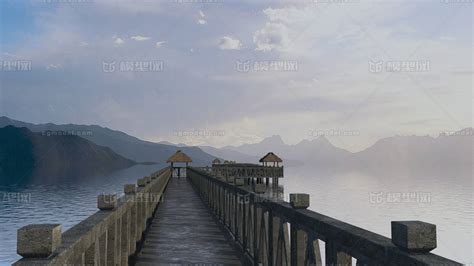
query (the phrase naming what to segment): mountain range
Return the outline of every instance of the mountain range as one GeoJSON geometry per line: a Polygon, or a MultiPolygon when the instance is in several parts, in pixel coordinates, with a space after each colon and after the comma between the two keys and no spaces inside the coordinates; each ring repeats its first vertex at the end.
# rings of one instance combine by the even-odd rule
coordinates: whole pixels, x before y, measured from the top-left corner
{"type": "MultiPolygon", "coordinates": [[[[98,145],[108,147],[118,154],[126,158],[139,162],[159,162],[164,163],[177,150],[176,146],[167,144],[145,141],[129,135],[123,132],[96,125],[84,125],[68,124],[58,125],[50,123],[44,124],[34,124],[11,119],[4,116],[0,118],[0,128],[10,125],[17,127],[24,127],[34,132],[38,132],[42,134],[54,134],[58,132],[71,132],[98,145]]],[[[215,157],[204,152],[198,147],[183,146],[179,148],[193,159],[193,165],[200,166],[209,165],[215,157]]]]}
{"type": "Polygon", "coordinates": [[[22,167],[37,174],[54,177],[74,173],[91,174],[82,168],[88,168],[92,172],[99,172],[102,164],[107,171],[130,166],[140,162],[163,162],[179,148],[191,157],[195,166],[210,165],[212,160],[216,158],[241,162],[255,163],[268,152],[272,151],[282,158],[285,166],[313,166],[323,169],[377,168],[383,171],[396,167],[435,169],[463,166],[473,167],[473,128],[467,128],[450,135],[428,136],[396,136],[380,139],[368,148],[358,152],[351,152],[333,145],[325,135],[315,139],[302,141],[294,145],[286,144],[279,135],[269,137],[257,143],[217,148],[209,146],[196,147],[170,143],[165,141],[157,143],[142,140],[119,131],[95,125],[78,125],[72,124],[58,125],[50,123],[44,124],[34,124],[11,119],[7,117],[0,117],[1,138],[0,147],[1,174],[13,173],[18,174],[22,167]],[[51,151],[52,156],[47,160],[42,161],[42,165],[37,165],[38,156],[45,153],[45,149],[57,142],[62,144],[51,151]],[[22,147],[17,152],[13,147],[22,147]],[[93,167],[80,167],[87,164],[93,167]],[[73,134],[64,136],[64,132],[73,134]],[[36,169],[31,169],[32,165],[36,165],[36,169]]]}
{"type": "Polygon", "coordinates": [[[252,158],[256,155],[263,155],[270,151],[274,152],[285,160],[297,165],[316,165],[326,167],[350,168],[359,167],[377,167],[381,168],[402,167],[455,167],[461,165],[473,166],[473,148],[474,132],[472,128],[466,128],[451,134],[441,134],[437,137],[425,136],[397,136],[382,138],[369,147],[359,152],[351,152],[333,145],[325,135],[312,140],[304,140],[294,145],[285,144],[280,136],[276,135],[266,138],[258,143],[235,146],[226,146],[220,149],[205,147],[201,148],[207,152],[212,153],[220,152],[220,155],[225,155],[232,160],[236,158],[252,158]]]}
{"type": "Polygon", "coordinates": [[[17,184],[40,180],[42,182],[52,182],[69,178],[91,176],[108,173],[133,166],[137,163],[132,160],[122,157],[107,147],[97,145],[92,142],[77,136],[49,136],[32,132],[26,128],[20,128],[12,126],[7,126],[0,129],[0,183],[13,183],[17,184]]]}

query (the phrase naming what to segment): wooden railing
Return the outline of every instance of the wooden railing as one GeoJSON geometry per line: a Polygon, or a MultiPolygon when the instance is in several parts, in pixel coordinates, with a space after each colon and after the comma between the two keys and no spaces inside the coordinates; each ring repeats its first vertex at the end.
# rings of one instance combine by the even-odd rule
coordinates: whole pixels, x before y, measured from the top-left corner
{"type": "Polygon", "coordinates": [[[170,177],[170,169],[167,167],[146,177],[138,179],[137,184],[128,184],[123,187],[125,195],[117,199],[117,195],[98,195],[98,211],[62,234],[60,224],[39,224],[26,226],[18,230],[17,251],[23,257],[13,265],[128,265],[130,256],[135,253],[150,219],[155,211],[170,177]]]}
{"type": "Polygon", "coordinates": [[[194,168],[187,168],[187,175],[203,200],[233,236],[235,240],[255,265],[322,265],[321,247],[324,242],[324,254],[326,265],[352,265],[353,260],[359,265],[462,265],[429,252],[436,247],[436,230],[434,225],[418,221],[392,222],[392,239],[377,234],[352,225],[306,209],[309,205],[309,194],[290,194],[290,203],[267,198],[260,194],[252,191],[250,186],[244,187],[233,183],[228,178],[224,180],[216,178],[212,172],[194,168]]]}

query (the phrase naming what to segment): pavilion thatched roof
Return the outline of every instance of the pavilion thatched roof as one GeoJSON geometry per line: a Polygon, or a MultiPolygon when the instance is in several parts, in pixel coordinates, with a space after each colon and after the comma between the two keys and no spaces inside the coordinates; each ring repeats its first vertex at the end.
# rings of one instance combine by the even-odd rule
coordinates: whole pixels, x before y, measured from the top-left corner
{"type": "Polygon", "coordinates": [[[263,157],[258,161],[260,162],[282,162],[282,159],[276,155],[272,152],[267,153],[264,157],[263,157]]]}
{"type": "Polygon", "coordinates": [[[221,164],[221,161],[217,158],[215,158],[212,162],[212,164],[221,164]]]}
{"type": "Polygon", "coordinates": [[[167,161],[167,163],[174,163],[178,162],[179,163],[192,162],[192,159],[187,155],[180,150],[176,150],[178,151],[170,157],[167,161]]]}

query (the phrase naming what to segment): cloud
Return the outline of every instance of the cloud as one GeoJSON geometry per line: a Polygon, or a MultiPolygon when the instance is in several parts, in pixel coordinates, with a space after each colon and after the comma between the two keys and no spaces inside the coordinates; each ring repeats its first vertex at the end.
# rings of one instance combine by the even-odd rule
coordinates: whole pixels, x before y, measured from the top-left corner
{"type": "Polygon", "coordinates": [[[161,48],[163,45],[164,43],[165,45],[166,41],[158,41],[158,43],[157,41],[155,45],[156,47],[157,48],[161,48]]]}
{"type": "Polygon", "coordinates": [[[90,46],[89,45],[89,43],[88,43],[84,41],[83,41],[81,42],[80,42],[79,46],[82,47],[90,46]]]}
{"type": "Polygon", "coordinates": [[[201,25],[207,24],[207,21],[203,18],[205,18],[205,15],[202,10],[199,10],[199,14],[200,18],[198,19],[197,23],[201,25]]]}
{"type": "Polygon", "coordinates": [[[124,44],[125,41],[121,38],[116,38],[114,41],[114,43],[118,46],[122,46],[120,45],[124,44]]]}
{"type": "Polygon", "coordinates": [[[283,24],[279,23],[266,23],[265,27],[260,30],[256,31],[253,37],[253,40],[256,45],[256,50],[259,51],[284,50],[287,49],[289,44],[290,44],[290,40],[287,27],[283,24]]]}
{"type": "Polygon", "coordinates": [[[47,70],[60,69],[62,68],[62,65],[60,64],[50,64],[46,66],[46,68],[47,70]]]}
{"type": "Polygon", "coordinates": [[[139,35],[135,36],[131,36],[130,39],[137,41],[146,41],[150,39],[150,37],[143,36],[139,35]]]}
{"type": "Polygon", "coordinates": [[[242,47],[243,46],[240,40],[236,39],[231,38],[233,37],[228,36],[224,36],[219,39],[219,43],[218,45],[220,49],[225,50],[240,50],[242,47]]]}

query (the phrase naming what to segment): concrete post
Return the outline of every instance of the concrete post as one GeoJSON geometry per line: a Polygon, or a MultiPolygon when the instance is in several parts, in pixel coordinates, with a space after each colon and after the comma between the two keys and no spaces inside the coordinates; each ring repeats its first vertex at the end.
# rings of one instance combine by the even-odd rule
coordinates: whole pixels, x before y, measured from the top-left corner
{"type": "Polygon", "coordinates": [[[290,204],[293,208],[298,209],[305,209],[309,207],[310,203],[310,198],[309,194],[300,193],[296,193],[294,194],[290,194],[290,204]]]}
{"type": "Polygon", "coordinates": [[[61,244],[61,224],[31,224],[33,225],[28,225],[21,228],[17,230],[17,253],[23,257],[28,258],[43,258],[47,257],[53,253],[61,244]]]}
{"type": "Polygon", "coordinates": [[[110,194],[108,195],[99,195],[97,199],[97,207],[101,210],[112,210],[117,207],[117,198],[115,194],[110,194]]]}
{"type": "Polygon", "coordinates": [[[106,255],[107,256],[106,265],[115,265],[116,254],[117,238],[117,222],[116,220],[110,224],[109,225],[107,230],[107,234],[106,255]]]}
{"type": "Polygon", "coordinates": [[[301,266],[305,264],[306,246],[306,234],[303,230],[299,230],[299,229],[296,225],[292,224],[291,224],[290,228],[291,236],[291,266],[301,266]]]}
{"type": "Polygon", "coordinates": [[[352,257],[349,255],[341,251],[334,242],[330,241],[329,241],[327,242],[326,243],[325,251],[326,259],[326,265],[334,266],[343,265],[352,265],[352,257]]]}
{"type": "Polygon", "coordinates": [[[427,253],[436,248],[437,244],[436,229],[436,225],[420,221],[391,221],[391,229],[392,241],[395,245],[404,250],[410,252],[416,252],[427,253]]]}
{"type": "Polygon", "coordinates": [[[128,257],[131,253],[130,252],[131,248],[130,247],[130,233],[131,229],[130,225],[131,217],[131,211],[127,210],[122,217],[121,230],[121,255],[120,264],[123,265],[128,265],[128,257]]]}

